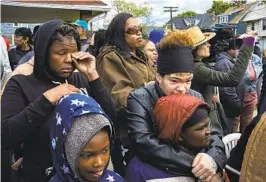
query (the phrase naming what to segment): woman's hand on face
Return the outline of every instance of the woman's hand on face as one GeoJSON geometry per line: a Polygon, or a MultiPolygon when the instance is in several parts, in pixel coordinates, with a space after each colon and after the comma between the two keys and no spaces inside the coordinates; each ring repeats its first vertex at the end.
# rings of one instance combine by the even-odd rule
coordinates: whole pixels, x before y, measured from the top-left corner
{"type": "Polygon", "coordinates": [[[204,153],[199,153],[194,159],[192,165],[192,172],[195,176],[196,177],[205,182],[205,181],[208,182],[213,178],[216,173],[215,169],[214,169],[212,160],[210,156],[204,153]]]}
{"type": "Polygon", "coordinates": [[[70,84],[62,84],[58,86],[46,91],[43,95],[54,105],[55,105],[60,98],[65,95],[72,94],[70,93],[75,93],[79,92],[79,89],[74,86],[70,84]]]}
{"type": "Polygon", "coordinates": [[[74,65],[77,69],[80,72],[90,80],[88,81],[92,81],[98,78],[99,77],[96,68],[96,60],[94,56],[86,52],[74,52],[76,53],[72,53],[72,61],[74,65]]]}

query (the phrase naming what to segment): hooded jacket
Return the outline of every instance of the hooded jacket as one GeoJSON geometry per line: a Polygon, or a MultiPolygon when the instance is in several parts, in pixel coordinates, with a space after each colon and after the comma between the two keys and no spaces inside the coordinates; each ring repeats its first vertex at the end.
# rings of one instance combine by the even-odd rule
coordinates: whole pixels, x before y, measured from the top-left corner
{"type": "MultiPolygon", "coordinates": [[[[94,135],[105,127],[108,127],[110,131],[110,137],[113,142],[114,138],[114,131],[112,123],[107,115],[93,98],[86,96],[82,94],[72,94],[62,97],[59,101],[55,109],[55,115],[51,126],[50,133],[50,139],[51,151],[53,156],[53,160],[56,172],[55,176],[49,182],[78,182],[83,181],[78,171],[78,160],[80,152],[86,144],[94,135]],[[91,120],[87,119],[81,123],[73,123],[73,118],[83,116],[88,115],[94,116],[101,115],[97,117],[102,119],[98,119],[91,120]]],[[[99,182],[107,182],[112,181],[108,179],[114,179],[114,181],[120,182],[124,180],[117,174],[109,170],[105,169],[102,176],[100,177],[99,182]]],[[[110,141],[111,145],[113,143],[110,141]]]]}
{"type": "MultiPolygon", "coordinates": [[[[57,86],[53,81],[61,82],[65,81],[55,76],[54,76],[48,66],[47,54],[51,44],[50,41],[51,37],[57,28],[61,26],[64,22],[60,20],[52,20],[43,24],[39,29],[36,35],[34,49],[35,54],[34,63],[34,70],[32,75],[16,75],[11,78],[6,85],[5,89],[2,96],[1,134],[2,147],[9,149],[13,149],[23,143],[23,155],[22,172],[24,180],[28,182],[42,182],[46,181],[51,177],[46,175],[46,169],[52,166],[52,158],[49,146],[49,135],[50,123],[52,122],[51,117],[53,114],[54,106],[43,95],[44,92],[57,86]]],[[[84,76],[77,72],[73,72],[71,76],[67,79],[68,83],[82,90],[82,92],[91,96],[98,102],[114,122],[116,119],[115,107],[109,92],[103,85],[99,79],[89,82],[84,76]]],[[[78,44],[78,48],[80,48],[79,43],[78,44]]]]}

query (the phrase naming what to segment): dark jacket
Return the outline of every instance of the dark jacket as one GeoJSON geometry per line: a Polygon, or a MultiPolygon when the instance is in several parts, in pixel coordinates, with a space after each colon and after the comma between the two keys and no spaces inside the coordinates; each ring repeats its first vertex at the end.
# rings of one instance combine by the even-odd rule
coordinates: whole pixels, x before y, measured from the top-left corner
{"type": "MultiPolygon", "coordinates": [[[[44,92],[57,86],[58,86],[51,81],[64,81],[59,78],[58,79],[51,74],[46,57],[49,41],[56,28],[58,28],[64,21],[52,20],[42,25],[39,29],[36,36],[34,68],[34,73],[28,76],[22,75],[15,75],[9,80],[3,94],[1,104],[2,104],[1,127],[2,146],[9,149],[13,149],[23,143],[23,166],[22,171],[25,182],[43,182],[49,179],[45,174],[45,170],[53,165],[49,145],[49,134],[50,124],[52,120],[51,116],[53,115],[54,107],[43,95],[44,92]]],[[[99,79],[89,82],[84,76],[77,72],[75,72],[67,79],[68,83],[82,89],[85,94],[86,92],[98,102],[114,122],[116,118],[113,101],[108,90],[104,87],[99,79]]]]}
{"type": "MultiPolygon", "coordinates": [[[[170,144],[164,142],[158,139],[157,130],[152,117],[154,108],[156,103],[159,98],[165,95],[159,87],[157,83],[153,83],[141,88],[136,90],[129,95],[128,100],[128,117],[129,135],[134,153],[142,160],[164,171],[178,175],[193,176],[192,171],[192,162],[194,158],[190,155],[182,150],[179,150],[175,148],[170,144]]],[[[206,153],[212,157],[216,162],[219,169],[223,169],[226,158],[225,156],[224,145],[220,138],[216,135],[212,135],[211,140],[210,149],[206,153]]],[[[202,98],[201,94],[195,91],[191,90],[189,92],[190,95],[202,98]]]]}
{"type": "MultiPolygon", "coordinates": [[[[227,118],[232,118],[236,117],[240,114],[243,103],[244,97],[244,86],[242,80],[239,85],[236,87],[219,87],[219,92],[220,100],[222,104],[227,118]]],[[[235,62],[234,58],[229,55],[229,54],[225,52],[222,52],[217,55],[215,69],[222,72],[227,72],[227,73],[231,71],[235,63],[235,62]]]]}
{"type": "Polygon", "coordinates": [[[11,68],[13,69],[11,70],[14,70],[19,62],[21,60],[23,56],[32,51],[32,47],[30,47],[30,49],[26,51],[21,50],[19,47],[15,47],[15,48],[10,49],[8,52],[9,59],[11,68]]]}
{"type": "MultiPolygon", "coordinates": [[[[194,71],[194,75],[191,88],[201,93],[203,96],[206,102],[210,105],[211,109],[210,115],[211,119],[211,128],[219,134],[223,134],[222,127],[221,128],[222,123],[227,121],[220,121],[220,117],[217,114],[217,108],[212,100],[214,95],[214,86],[225,87],[233,87],[237,86],[242,79],[244,75],[248,65],[249,60],[251,57],[253,50],[253,46],[246,44],[244,39],[244,43],[240,50],[235,64],[230,73],[221,72],[219,71],[213,70],[207,67],[207,65],[200,60],[195,60],[194,71]]],[[[250,40],[254,42],[254,39],[251,38],[247,40],[250,40]]]]}

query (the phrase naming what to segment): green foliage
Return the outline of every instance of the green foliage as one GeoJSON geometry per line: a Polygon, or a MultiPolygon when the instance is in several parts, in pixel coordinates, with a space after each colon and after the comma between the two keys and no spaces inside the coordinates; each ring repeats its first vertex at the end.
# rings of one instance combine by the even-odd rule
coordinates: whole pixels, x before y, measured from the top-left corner
{"type": "Polygon", "coordinates": [[[148,39],[149,37],[147,33],[148,29],[148,26],[145,24],[140,25],[142,26],[142,33],[143,39],[148,39]]]}
{"type": "Polygon", "coordinates": [[[196,15],[197,13],[193,11],[189,11],[191,10],[187,11],[177,15],[177,17],[188,18],[190,18],[196,15]]]}
{"type": "Polygon", "coordinates": [[[223,2],[222,0],[215,0],[215,2],[214,0],[211,8],[207,10],[207,13],[210,13],[215,12],[215,15],[218,15],[223,13],[230,7],[232,7],[232,4],[227,2],[223,2]]]}
{"type": "Polygon", "coordinates": [[[136,3],[132,2],[128,2],[125,0],[115,0],[114,3],[115,8],[118,13],[125,12],[131,13],[134,17],[146,17],[150,15],[152,10],[152,8],[150,7],[148,2],[144,2],[143,4],[137,5],[136,3]]]}

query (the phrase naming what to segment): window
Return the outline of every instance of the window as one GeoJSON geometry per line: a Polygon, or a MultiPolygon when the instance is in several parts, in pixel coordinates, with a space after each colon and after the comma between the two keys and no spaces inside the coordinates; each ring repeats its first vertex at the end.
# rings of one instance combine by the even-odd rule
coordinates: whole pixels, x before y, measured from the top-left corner
{"type": "Polygon", "coordinates": [[[13,23],[13,27],[21,27],[21,23],[13,23]]]}
{"type": "Polygon", "coordinates": [[[266,30],[266,19],[263,19],[262,26],[262,30],[266,30]]]}
{"type": "Polygon", "coordinates": [[[20,27],[20,24],[18,23],[13,23],[13,27],[20,27]]]}
{"type": "Polygon", "coordinates": [[[21,23],[21,27],[24,27],[29,28],[29,24],[23,23],[21,23]]]}
{"type": "Polygon", "coordinates": [[[255,30],[255,23],[253,21],[251,25],[251,30],[255,30]]]}
{"type": "Polygon", "coordinates": [[[228,16],[222,16],[220,17],[219,18],[219,23],[222,24],[227,24],[228,22],[228,16]]]}
{"type": "Polygon", "coordinates": [[[196,24],[196,20],[194,19],[192,20],[191,21],[191,26],[195,26],[196,24]]]}
{"type": "Polygon", "coordinates": [[[228,16],[225,16],[225,21],[223,22],[228,23],[228,16]]]}

